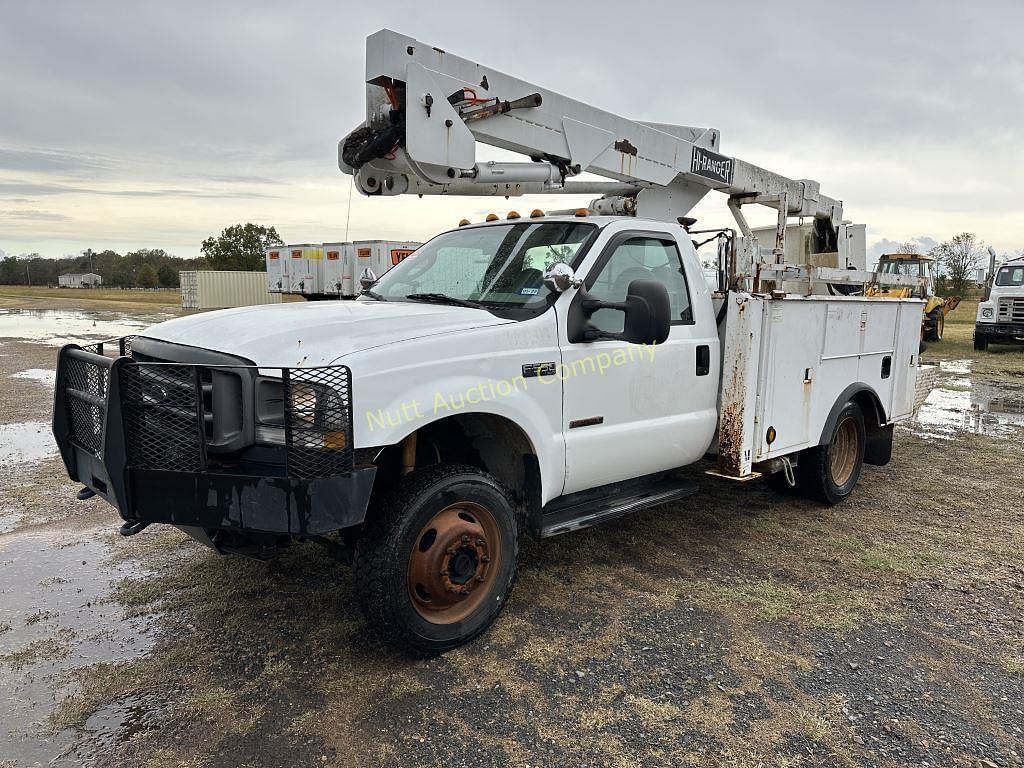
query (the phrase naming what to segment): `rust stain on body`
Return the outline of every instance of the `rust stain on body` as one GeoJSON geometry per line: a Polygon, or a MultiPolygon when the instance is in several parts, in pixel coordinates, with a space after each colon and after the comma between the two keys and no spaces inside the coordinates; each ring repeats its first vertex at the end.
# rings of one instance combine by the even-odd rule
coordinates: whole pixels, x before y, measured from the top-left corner
{"type": "Polygon", "coordinates": [[[638,149],[627,139],[621,139],[616,141],[613,146],[615,150],[629,155],[636,156],[638,153],[638,149]]]}

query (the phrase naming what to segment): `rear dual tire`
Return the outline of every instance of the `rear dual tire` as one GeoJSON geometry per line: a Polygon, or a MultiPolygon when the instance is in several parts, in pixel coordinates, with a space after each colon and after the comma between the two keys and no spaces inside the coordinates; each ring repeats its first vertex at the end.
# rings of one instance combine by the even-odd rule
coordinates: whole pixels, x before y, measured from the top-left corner
{"type": "Polygon", "coordinates": [[[826,444],[803,450],[799,455],[795,470],[796,488],[790,488],[779,473],[768,478],[770,485],[778,491],[793,492],[831,506],[840,503],[851,495],[857,484],[862,470],[866,443],[866,430],[863,413],[857,404],[851,401],[845,404],[839,413],[826,444]]]}

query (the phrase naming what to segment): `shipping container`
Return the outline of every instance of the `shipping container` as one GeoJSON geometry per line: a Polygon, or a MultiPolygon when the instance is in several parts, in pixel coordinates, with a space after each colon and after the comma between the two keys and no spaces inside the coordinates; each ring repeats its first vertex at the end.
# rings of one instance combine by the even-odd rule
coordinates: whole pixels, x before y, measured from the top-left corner
{"type": "Polygon", "coordinates": [[[323,265],[323,291],[326,295],[335,296],[354,296],[352,289],[353,283],[352,267],[353,257],[352,252],[353,248],[351,243],[343,242],[323,243],[324,256],[323,265]]]}
{"type": "Polygon", "coordinates": [[[281,294],[268,292],[268,272],[218,271],[204,271],[183,271],[179,273],[180,280],[181,306],[185,309],[203,310],[277,303],[281,303],[281,294]]]}
{"type": "Polygon", "coordinates": [[[288,274],[281,289],[285,292],[304,295],[318,295],[323,293],[322,286],[323,274],[323,257],[324,253],[322,244],[297,244],[285,246],[289,256],[288,274]]]}
{"type": "Polygon", "coordinates": [[[365,268],[369,267],[379,277],[406,258],[423,244],[416,242],[377,240],[366,240],[364,241],[354,241],[352,245],[355,256],[351,273],[353,277],[352,293],[357,295],[360,291],[359,278],[365,268]]]}
{"type": "Polygon", "coordinates": [[[267,247],[265,253],[267,281],[267,288],[272,293],[280,293],[286,290],[289,260],[284,245],[267,247]]]}

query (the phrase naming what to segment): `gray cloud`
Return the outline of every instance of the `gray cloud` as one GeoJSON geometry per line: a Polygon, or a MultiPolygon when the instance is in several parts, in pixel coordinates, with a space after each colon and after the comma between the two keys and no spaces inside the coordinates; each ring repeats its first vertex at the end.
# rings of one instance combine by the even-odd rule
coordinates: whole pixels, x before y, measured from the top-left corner
{"type": "Polygon", "coordinates": [[[189,198],[274,198],[279,196],[270,194],[248,190],[241,191],[202,189],[172,188],[150,189],[101,189],[63,184],[42,182],[0,181],[0,199],[7,193],[37,195],[42,196],[68,194],[81,194],[122,197],[166,197],[189,198]]]}
{"type": "MultiPolygon", "coordinates": [[[[1018,227],[1010,234],[978,232],[988,240],[1020,248],[1024,225],[1014,224],[1015,190],[1024,169],[1024,55],[1019,39],[1024,7],[1018,0],[895,2],[877,0],[809,8],[740,0],[724,5],[663,0],[630,6],[597,0],[586,7],[525,0],[509,13],[506,6],[460,0],[434,5],[398,0],[386,6],[301,0],[284,5],[235,1],[152,3],[50,1],[6,4],[0,39],[5,58],[0,90],[0,172],[0,198],[84,194],[146,198],[241,199],[303,200],[302,184],[343,191],[349,182],[335,168],[336,141],[362,119],[364,37],[382,27],[393,28],[538,84],[637,119],[719,127],[725,151],[796,177],[815,178],[859,220],[887,219],[886,230],[872,233],[894,241],[925,230],[941,240],[982,220],[1018,227]],[[273,186],[273,193],[223,187],[273,186]]],[[[104,231],[109,222],[83,222],[83,236],[104,231]]],[[[417,210],[415,199],[389,202],[403,212],[417,210]]],[[[170,220],[165,230],[184,232],[185,222],[170,220]]]]}
{"type": "Polygon", "coordinates": [[[48,211],[32,210],[0,210],[0,219],[4,219],[34,221],[67,221],[71,218],[63,214],[48,211]]]}
{"type": "Polygon", "coordinates": [[[918,252],[926,254],[933,248],[940,244],[940,240],[925,235],[912,237],[902,241],[883,238],[872,243],[868,247],[868,261],[869,265],[876,262],[882,254],[900,252],[905,243],[913,243],[917,248],[918,252]]]}
{"type": "Polygon", "coordinates": [[[0,147],[0,169],[16,171],[80,173],[91,173],[108,170],[111,166],[110,160],[94,155],[50,149],[16,149],[0,147]]]}

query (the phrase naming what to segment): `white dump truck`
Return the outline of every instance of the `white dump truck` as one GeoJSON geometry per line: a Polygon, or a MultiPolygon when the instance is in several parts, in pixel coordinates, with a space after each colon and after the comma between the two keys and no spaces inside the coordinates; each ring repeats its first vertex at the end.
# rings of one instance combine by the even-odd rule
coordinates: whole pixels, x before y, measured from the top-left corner
{"type": "Polygon", "coordinates": [[[553,536],[699,493],[693,474],[679,470],[707,459],[707,473],[742,483],[764,477],[831,506],[852,494],[866,464],[885,464],[891,457],[894,423],[912,414],[918,367],[921,302],[817,292],[819,285],[863,286],[877,277],[858,270],[785,262],[785,230],[790,216],[813,222],[818,252],[836,251],[843,207],[808,180],[794,181],[720,153],[718,131],[627,120],[541,89],[396,33],[383,30],[367,40],[367,121],[340,142],[341,166],[367,194],[492,194],[595,192],[591,205],[566,213],[514,211],[442,232],[379,277],[366,269],[358,300],[244,308],[170,320],[120,342],[86,348],[69,344],[59,355],[53,427],[69,476],[83,484],[80,498],[99,494],[118,509],[127,536],[156,523],[175,525],[220,552],[264,556],[297,539],[326,537],[351,554],[360,599],[379,630],[415,653],[437,653],[471,640],[496,619],[513,587],[520,535],[553,536]],[[713,231],[719,257],[716,286],[707,285],[693,243],[702,233],[685,214],[711,188],[726,193],[738,228],[713,231]],[[741,211],[746,204],[765,204],[779,212],[776,248],[761,250],[741,211]],[[517,150],[533,159],[523,163],[475,163],[477,140],[517,150]],[[571,182],[583,170],[612,180],[571,182]]]}
{"type": "Polygon", "coordinates": [[[1024,255],[1007,259],[997,266],[997,255],[990,247],[990,263],[984,296],[978,307],[974,336],[974,350],[986,351],[991,343],[1024,343],[1024,255]]]}

